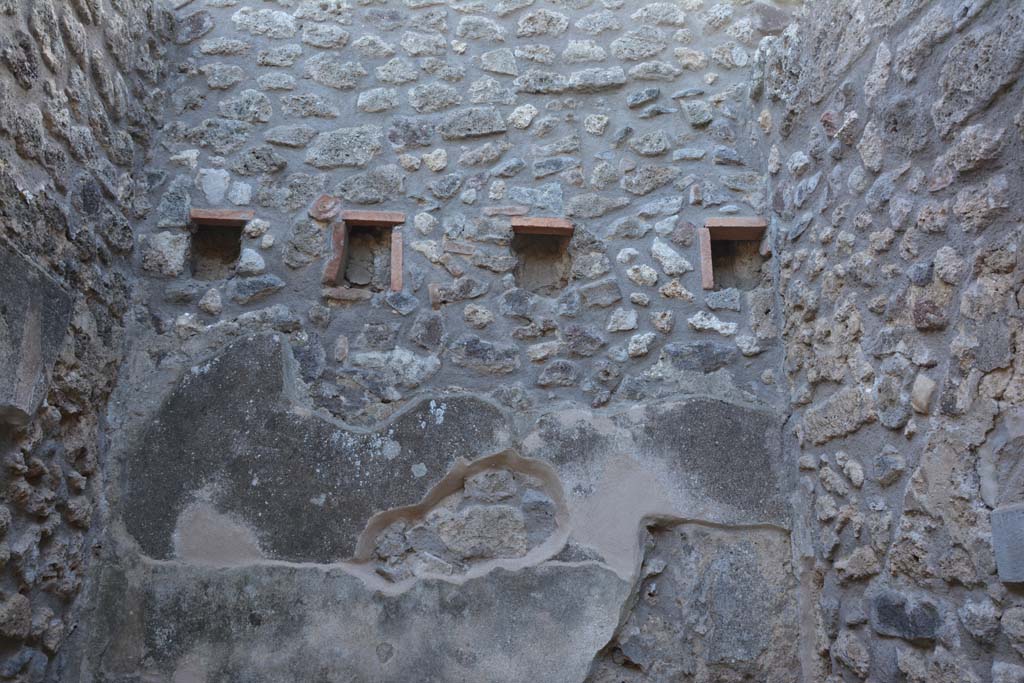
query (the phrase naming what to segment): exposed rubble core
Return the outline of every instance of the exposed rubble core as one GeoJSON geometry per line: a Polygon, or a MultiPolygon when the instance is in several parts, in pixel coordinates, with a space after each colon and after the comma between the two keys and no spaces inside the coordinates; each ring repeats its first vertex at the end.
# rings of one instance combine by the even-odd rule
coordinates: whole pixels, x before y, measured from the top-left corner
{"type": "Polygon", "coordinates": [[[1011,0],[0,0],[0,681],[449,681],[857,683],[1024,683],[1024,353],[1022,347],[1024,200],[1024,7],[1011,0]]]}
{"type": "Polygon", "coordinates": [[[802,472],[794,523],[804,593],[803,674],[806,681],[1014,681],[1024,677],[1016,618],[1023,599],[1008,562],[1013,535],[992,533],[1003,507],[1020,501],[1013,472],[1020,432],[1021,322],[1021,68],[1024,63],[1024,13],[1018,3],[982,2],[852,3],[823,1],[780,37],[761,44],[762,79],[758,81],[776,230],[778,278],[795,450],[802,472]]]}
{"type": "MultiPolygon", "coordinates": [[[[371,561],[377,574],[395,582],[414,577],[464,574],[468,569],[489,561],[522,558],[547,541],[558,542],[553,537],[565,512],[555,503],[563,498],[554,471],[542,470],[548,481],[523,471],[501,466],[500,458],[491,457],[475,463],[452,492],[447,492],[446,482],[442,479],[439,499],[432,505],[423,505],[383,514],[390,522],[381,529],[380,516],[369,527],[379,529],[368,542],[372,545],[371,561]]],[[[517,459],[513,454],[509,459],[514,463],[517,459]]]]}
{"type": "Polygon", "coordinates": [[[166,172],[145,164],[164,117],[164,93],[175,26],[173,12],[148,0],[5,1],[0,2],[0,458],[0,679],[22,681],[65,680],[60,673],[69,638],[81,625],[78,607],[106,527],[107,513],[103,492],[109,441],[107,405],[126,356],[137,276],[132,266],[135,234],[150,209],[150,193],[166,172]]]}

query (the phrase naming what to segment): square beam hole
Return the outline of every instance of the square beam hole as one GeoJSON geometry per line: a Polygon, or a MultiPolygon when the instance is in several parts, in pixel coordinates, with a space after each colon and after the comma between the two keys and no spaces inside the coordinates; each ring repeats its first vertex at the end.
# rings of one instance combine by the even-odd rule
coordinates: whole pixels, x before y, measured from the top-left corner
{"type": "Polygon", "coordinates": [[[753,290],[761,284],[761,270],[766,259],[760,254],[758,241],[746,240],[711,240],[711,252],[715,289],[735,288],[741,290],[753,290]]]}
{"type": "Polygon", "coordinates": [[[225,279],[233,275],[235,266],[241,253],[242,227],[224,226],[200,226],[193,231],[191,239],[191,266],[193,278],[204,280],[218,280],[225,279]]]}
{"type": "Polygon", "coordinates": [[[568,284],[571,268],[571,258],[568,252],[569,237],[553,235],[529,234],[515,234],[512,239],[511,248],[518,261],[515,273],[516,281],[519,287],[543,296],[552,296],[568,284]]]}
{"type": "Polygon", "coordinates": [[[392,232],[391,228],[352,226],[347,229],[346,260],[343,279],[348,287],[367,289],[376,292],[387,291],[391,283],[391,250],[392,232]]]}

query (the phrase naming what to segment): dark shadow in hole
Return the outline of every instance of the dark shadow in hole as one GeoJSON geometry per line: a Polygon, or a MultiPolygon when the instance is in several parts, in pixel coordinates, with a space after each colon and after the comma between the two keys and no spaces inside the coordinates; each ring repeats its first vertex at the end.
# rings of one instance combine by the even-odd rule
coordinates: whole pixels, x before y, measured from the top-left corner
{"type": "Polygon", "coordinates": [[[515,272],[516,281],[519,287],[544,296],[552,296],[568,284],[571,267],[571,258],[568,252],[569,238],[561,236],[525,234],[517,234],[513,237],[511,248],[518,261],[515,272]]]}
{"type": "Polygon", "coordinates": [[[367,289],[377,292],[387,290],[390,284],[391,229],[352,226],[348,230],[344,276],[345,283],[350,287],[367,289]]]}
{"type": "Polygon", "coordinates": [[[205,226],[197,228],[193,233],[191,240],[191,264],[193,278],[201,280],[219,280],[229,278],[233,273],[241,251],[242,227],[220,227],[205,226]]]}
{"type": "Polygon", "coordinates": [[[711,245],[715,289],[735,288],[744,291],[755,289],[761,283],[761,269],[766,259],[759,252],[759,245],[758,241],[714,240],[711,245]]]}
{"type": "Polygon", "coordinates": [[[0,420],[0,457],[5,457],[9,452],[13,450],[16,439],[16,432],[18,428],[14,425],[0,420]]]}

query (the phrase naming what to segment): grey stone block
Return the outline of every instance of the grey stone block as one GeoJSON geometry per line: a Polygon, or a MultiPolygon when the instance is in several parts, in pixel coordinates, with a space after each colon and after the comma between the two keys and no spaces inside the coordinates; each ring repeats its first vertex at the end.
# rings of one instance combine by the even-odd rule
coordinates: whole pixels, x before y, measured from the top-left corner
{"type": "Polygon", "coordinates": [[[934,641],[942,624],[942,620],[936,605],[927,598],[916,599],[893,590],[884,590],[872,598],[871,603],[870,623],[874,631],[882,635],[897,637],[912,642],[925,645],[934,641]]]}
{"type": "Polygon", "coordinates": [[[629,612],[612,642],[596,660],[592,681],[667,680],[687,680],[685,676],[674,677],[629,678],[623,671],[630,666],[646,672],[680,672],[706,663],[717,675],[707,680],[791,681],[792,677],[774,677],[773,672],[797,665],[798,622],[796,604],[796,586],[789,568],[790,543],[787,533],[768,529],[716,529],[696,523],[651,528],[643,559],[644,590],[651,590],[659,599],[639,599],[629,612]],[[767,655],[775,662],[771,672],[763,665],[767,655]],[[747,676],[728,674],[742,670],[747,676]],[[693,610],[698,603],[707,608],[693,610]]]}
{"type": "Polygon", "coordinates": [[[0,421],[17,425],[25,425],[37,409],[47,390],[51,370],[61,347],[69,321],[73,298],[52,278],[20,254],[0,243],[0,327],[0,421]]]}
{"type": "Polygon", "coordinates": [[[992,541],[996,559],[998,574],[1001,581],[1015,583],[1024,581],[1024,504],[1016,504],[996,508],[992,513],[991,521],[992,529],[992,541]]]}

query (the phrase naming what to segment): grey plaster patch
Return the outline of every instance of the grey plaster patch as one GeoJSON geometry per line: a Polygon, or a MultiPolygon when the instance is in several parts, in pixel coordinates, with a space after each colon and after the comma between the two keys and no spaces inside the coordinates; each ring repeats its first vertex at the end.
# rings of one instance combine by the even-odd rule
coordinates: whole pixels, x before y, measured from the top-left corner
{"type": "Polygon", "coordinates": [[[504,417],[489,402],[467,397],[446,398],[440,420],[430,402],[421,402],[374,431],[353,429],[309,412],[289,399],[292,368],[290,353],[279,336],[265,335],[242,338],[208,361],[188,370],[127,449],[123,516],[128,532],[138,541],[144,553],[157,559],[170,557],[176,519],[197,492],[211,485],[211,504],[253,529],[267,557],[299,561],[334,562],[352,556],[358,535],[374,512],[417,502],[446,473],[457,458],[473,459],[506,447],[510,433],[504,417]],[[409,468],[420,463],[429,471],[421,478],[408,477],[409,468]],[[320,493],[326,495],[322,506],[309,501],[320,493]],[[393,455],[392,441],[401,444],[398,456],[393,455]]]}
{"type": "Polygon", "coordinates": [[[663,463],[677,484],[690,491],[695,509],[691,516],[730,524],[770,523],[785,528],[789,526],[788,479],[782,448],[781,417],[773,413],[712,399],[690,399],[681,402],[647,406],[644,411],[644,419],[634,430],[641,455],[663,463]],[[706,505],[716,512],[711,514],[696,512],[706,505]]]}
{"type": "Polygon", "coordinates": [[[245,525],[219,512],[210,504],[198,500],[183,509],[179,515],[174,533],[174,557],[192,564],[208,564],[218,566],[227,566],[250,563],[263,558],[256,535],[245,525]]]}
{"type": "Polygon", "coordinates": [[[102,584],[101,628],[92,633],[95,675],[133,675],[144,670],[170,676],[177,670],[195,671],[207,681],[219,677],[263,683],[282,680],[431,681],[483,680],[495,683],[549,679],[556,670],[560,680],[583,681],[596,652],[611,638],[631,585],[596,562],[573,564],[550,563],[513,572],[502,570],[459,584],[424,579],[398,595],[382,593],[342,570],[327,567],[270,565],[214,570],[172,564],[142,565],[128,574],[107,573],[102,584]]]}
{"type": "Polygon", "coordinates": [[[662,514],[723,524],[765,524],[789,529],[789,477],[782,449],[781,416],[771,411],[709,398],[695,397],[640,404],[620,413],[604,417],[583,409],[547,413],[538,420],[536,429],[522,440],[525,454],[553,463],[569,490],[576,484],[594,493],[593,504],[601,507],[605,494],[618,499],[617,493],[604,488],[630,490],[628,479],[608,479],[610,472],[625,467],[657,484],[646,495],[609,505],[607,512],[637,524],[643,516],[662,514]]]}

